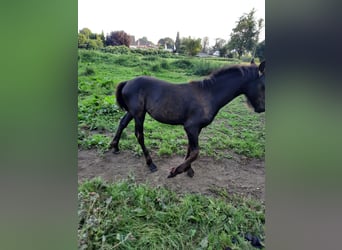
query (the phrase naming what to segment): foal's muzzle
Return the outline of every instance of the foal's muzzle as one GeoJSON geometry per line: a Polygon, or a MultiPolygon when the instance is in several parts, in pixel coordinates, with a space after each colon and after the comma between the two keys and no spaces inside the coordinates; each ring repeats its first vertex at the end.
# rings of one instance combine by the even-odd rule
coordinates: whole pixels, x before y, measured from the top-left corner
{"type": "Polygon", "coordinates": [[[260,113],[265,112],[265,108],[256,108],[255,111],[256,113],[260,113]]]}

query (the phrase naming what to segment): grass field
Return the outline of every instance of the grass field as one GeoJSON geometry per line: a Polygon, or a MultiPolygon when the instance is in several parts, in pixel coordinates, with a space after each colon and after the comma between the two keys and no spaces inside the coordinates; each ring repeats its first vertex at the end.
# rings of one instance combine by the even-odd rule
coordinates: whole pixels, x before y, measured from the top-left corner
{"type": "MultiPolygon", "coordinates": [[[[265,207],[259,201],[228,195],[224,189],[211,190],[216,194],[216,198],[192,194],[180,195],[163,188],[152,188],[147,185],[135,183],[133,175],[130,179],[110,184],[98,179],[87,181],[79,184],[78,197],[78,214],[79,220],[78,233],[78,249],[224,249],[228,246],[232,249],[254,249],[249,242],[244,239],[245,234],[249,233],[264,241],[265,207]]],[[[115,99],[115,88],[119,82],[141,75],[151,75],[177,84],[202,78],[213,70],[224,65],[236,63],[236,61],[179,57],[172,56],[144,55],[129,53],[116,54],[93,51],[79,50],[78,93],[78,145],[80,149],[96,148],[100,154],[106,152],[116,130],[118,123],[124,112],[118,108],[115,99]]],[[[211,125],[203,129],[200,138],[200,155],[218,158],[231,157],[233,153],[252,158],[263,158],[265,154],[265,114],[256,114],[247,108],[244,97],[238,97],[220,111],[211,125]]],[[[146,147],[161,156],[186,155],[187,138],[182,127],[161,124],[147,115],[144,128],[146,147]]],[[[120,145],[121,150],[129,150],[138,155],[142,154],[141,149],[134,135],[134,123],[132,122],[123,133],[120,145]]]]}

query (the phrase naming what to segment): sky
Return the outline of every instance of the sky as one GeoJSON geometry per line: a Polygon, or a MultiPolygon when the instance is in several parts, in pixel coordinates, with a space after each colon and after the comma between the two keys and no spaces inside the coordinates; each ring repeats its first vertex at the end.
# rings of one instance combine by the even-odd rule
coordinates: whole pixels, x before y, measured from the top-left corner
{"type": "MultiPolygon", "coordinates": [[[[209,46],[213,46],[216,38],[229,39],[230,35],[238,20],[243,14],[248,13],[254,8],[256,10],[255,19],[263,18],[265,21],[265,0],[158,0],[78,0],[78,30],[84,28],[88,28],[94,33],[100,33],[103,31],[105,35],[113,31],[123,30],[130,35],[134,35],[136,40],[144,36],[157,45],[158,40],[162,38],[169,37],[175,40],[178,31],[181,38],[185,37],[198,38],[209,37],[209,46]]],[[[258,41],[265,40],[265,28],[262,28],[258,41]]]]}

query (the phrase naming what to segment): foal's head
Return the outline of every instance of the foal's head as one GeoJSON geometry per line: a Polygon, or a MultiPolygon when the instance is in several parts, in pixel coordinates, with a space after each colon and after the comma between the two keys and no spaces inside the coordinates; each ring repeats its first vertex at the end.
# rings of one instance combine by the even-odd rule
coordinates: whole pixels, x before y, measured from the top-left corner
{"type": "MultiPolygon", "coordinates": [[[[260,113],[265,112],[265,61],[264,61],[258,66],[259,75],[257,79],[249,82],[247,83],[247,87],[244,94],[246,95],[248,104],[253,107],[255,112],[260,113]]],[[[254,63],[253,61],[252,64],[254,63]]]]}

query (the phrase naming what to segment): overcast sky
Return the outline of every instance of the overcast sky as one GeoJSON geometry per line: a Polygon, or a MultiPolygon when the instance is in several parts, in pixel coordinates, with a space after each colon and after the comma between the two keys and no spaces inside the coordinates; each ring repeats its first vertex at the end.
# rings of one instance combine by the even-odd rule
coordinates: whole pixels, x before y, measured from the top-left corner
{"type": "MultiPolygon", "coordinates": [[[[78,0],[78,29],[88,28],[95,33],[100,33],[103,31],[105,35],[112,31],[123,30],[130,35],[134,35],[136,40],[145,36],[151,41],[156,44],[160,38],[171,37],[174,41],[178,31],[181,37],[201,38],[208,36],[210,40],[210,46],[213,46],[215,38],[221,38],[228,40],[233,29],[240,16],[255,8],[257,19],[262,18],[265,20],[265,0],[170,0],[168,1],[162,0],[78,0]]],[[[265,37],[265,28],[263,28],[259,38],[261,42],[265,37]]]]}

